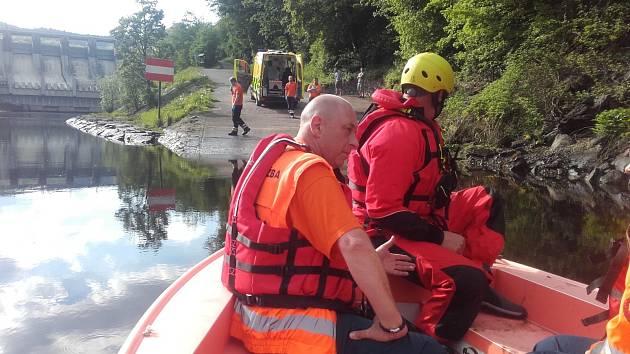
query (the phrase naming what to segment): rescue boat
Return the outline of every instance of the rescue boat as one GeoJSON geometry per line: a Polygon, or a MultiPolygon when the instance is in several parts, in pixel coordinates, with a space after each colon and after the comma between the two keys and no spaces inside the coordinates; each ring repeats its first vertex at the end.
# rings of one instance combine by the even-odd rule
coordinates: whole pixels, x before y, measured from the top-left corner
{"type": "MultiPolygon", "coordinates": [[[[607,306],[596,301],[594,294],[588,296],[584,284],[511,261],[501,259],[493,265],[494,280],[492,286],[509,300],[525,307],[529,317],[525,320],[508,319],[481,312],[464,338],[450,346],[458,354],[485,354],[528,353],[536,342],[554,334],[569,334],[599,338],[605,334],[605,321],[586,327],[581,323],[581,319],[606,310],[607,306]]],[[[190,269],[165,290],[146,312],[135,326],[121,348],[118,354],[155,353],[190,353],[201,354],[212,353],[241,354],[248,353],[241,343],[229,337],[230,320],[233,310],[234,297],[221,283],[220,278],[223,261],[223,251],[219,250],[190,269]]],[[[413,319],[419,309],[418,299],[428,297],[428,291],[401,278],[390,277],[391,286],[398,305],[405,317],[413,319]]]]}

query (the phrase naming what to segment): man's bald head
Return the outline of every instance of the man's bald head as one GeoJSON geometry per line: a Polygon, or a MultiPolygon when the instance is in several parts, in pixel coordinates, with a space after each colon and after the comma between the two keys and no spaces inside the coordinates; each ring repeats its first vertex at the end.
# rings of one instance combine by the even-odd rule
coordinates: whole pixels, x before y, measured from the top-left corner
{"type": "Polygon", "coordinates": [[[343,117],[349,114],[350,115],[354,116],[354,111],[350,103],[346,100],[338,96],[329,94],[323,94],[310,101],[301,114],[301,128],[306,123],[310,122],[314,116],[318,115],[324,119],[332,118],[333,119],[343,117]]]}
{"type": "Polygon", "coordinates": [[[355,136],[357,124],[354,110],[350,103],[344,99],[338,96],[328,94],[324,94],[317,97],[309,102],[301,114],[301,123],[297,138],[303,142],[310,146],[312,152],[321,156],[329,162],[334,168],[341,167],[347,158],[350,151],[356,147],[358,143],[355,136]]]}

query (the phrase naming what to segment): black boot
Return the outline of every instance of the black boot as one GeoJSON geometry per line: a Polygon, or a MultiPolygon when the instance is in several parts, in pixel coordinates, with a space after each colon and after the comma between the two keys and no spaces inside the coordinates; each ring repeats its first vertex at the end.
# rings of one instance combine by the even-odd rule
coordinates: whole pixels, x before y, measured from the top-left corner
{"type": "Polygon", "coordinates": [[[230,136],[237,136],[238,132],[238,128],[233,128],[233,130],[229,133],[227,134],[230,136]]]}
{"type": "Polygon", "coordinates": [[[245,126],[247,125],[243,126],[243,131],[242,135],[244,136],[248,134],[248,133],[251,129],[247,126],[245,126]]]}
{"type": "Polygon", "coordinates": [[[527,316],[527,310],[523,306],[513,303],[501,295],[493,288],[488,288],[488,291],[481,305],[482,309],[486,312],[494,314],[503,317],[518,319],[525,319],[527,316]]]}

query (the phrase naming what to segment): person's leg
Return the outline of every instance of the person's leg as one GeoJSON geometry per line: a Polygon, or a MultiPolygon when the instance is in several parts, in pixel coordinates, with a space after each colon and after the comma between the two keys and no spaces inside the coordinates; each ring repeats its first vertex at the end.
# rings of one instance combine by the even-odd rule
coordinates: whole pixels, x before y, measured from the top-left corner
{"type": "Polygon", "coordinates": [[[461,265],[463,266],[452,266],[441,270],[453,279],[456,290],[444,314],[436,326],[435,333],[438,337],[450,340],[458,340],[463,337],[472,324],[480,310],[482,301],[485,297],[489,286],[489,282],[485,274],[480,269],[461,265]]]}
{"type": "Polygon", "coordinates": [[[410,332],[407,336],[395,341],[389,342],[379,342],[371,340],[353,340],[349,338],[350,331],[365,329],[371,327],[372,321],[357,315],[338,313],[336,332],[337,354],[361,354],[365,353],[376,354],[436,354],[447,353],[446,349],[436,341],[427,335],[415,332],[410,332]]]}
{"type": "Polygon", "coordinates": [[[290,110],[291,118],[295,118],[295,111],[297,104],[297,98],[295,97],[291,97],[291,102],[290,107],[291,105],[290,110]]]}
{"type": "Polygon", "coordinates": [[[405,279],[420,285],[429,290],[432,295],[423,305],[419,314],[414,320],[414,324],[426,333],[440,340],[458,340],[464,335],[478,313],[481,301],[487,292],[489,278],[481,268],[479,264],[436,244],[425,242],[416,242],[400,238],[396,240],[396,246],[390,250],[394,253],[402,253],[410,255],[415,258],[416,270],[408,275],[405,279]]]}
{"type": "Polygon", "coordinates": [[[238,134],[238,129],[240,118],[240,110],[236,107],[240,107],[232,105],[232,114],[233,128],[231,132],[228,135],[234,136],[238,134]]]}
{"type": "MultiPolygon", "coordinates": [[[[452,193],[448,217],[448,226],[449,230],[462,235],[466,238],[466,248],[464,252],[464,256],[483,263],[485,267],[490,267],[503,249],[504,244],[505,224],[503,199],[493,189],[482,186],[476,186],[452,193]]],[[[528,315],[526,309],[522,306],[512,302],[490,288],[482,305],[483,309],[497,315],[513,318],[524,318],[528,315]]]]}
{"type": "Polygon", "coordinates": [[[545,339],[535,345],[532,353],[541,354],[561,353],[564,354],[583,354],[598,340],[590,338],[578,336],[564,335],[557,335],[545,339]]]}
{"type": "Polygon", "coordinates": [[[241,115],[242,110],[242,106],[238,105],[240,106],[235,106],[236,110],[236,118],[237,124],[241,126],[243,129],[243,135],[245,135],[251,130],[246,123],[242,120],[241,115]]]}

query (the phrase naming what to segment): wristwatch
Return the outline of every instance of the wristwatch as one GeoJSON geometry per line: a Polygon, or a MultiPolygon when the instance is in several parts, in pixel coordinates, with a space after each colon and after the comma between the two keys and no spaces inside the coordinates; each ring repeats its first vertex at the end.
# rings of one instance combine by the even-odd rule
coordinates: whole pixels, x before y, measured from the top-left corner
{"type": "Polygon", "coordinates": [[[399,333],[407,327],[406,321],[403,319],[402,323],[400,326],[393,328],[388,328],[382,325],[379,320],[379,325],[382,330],[388,333],[393,334],[399,333]]]}

